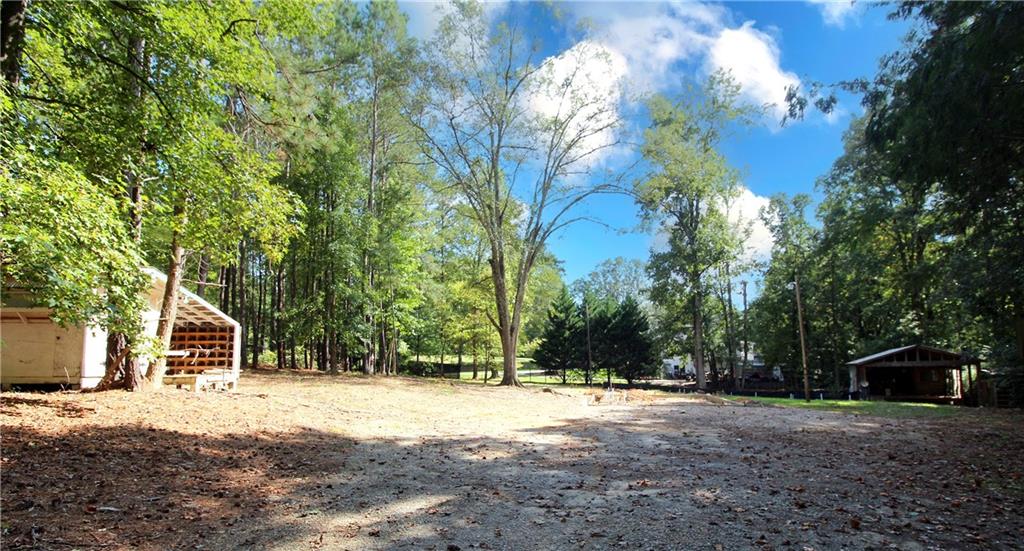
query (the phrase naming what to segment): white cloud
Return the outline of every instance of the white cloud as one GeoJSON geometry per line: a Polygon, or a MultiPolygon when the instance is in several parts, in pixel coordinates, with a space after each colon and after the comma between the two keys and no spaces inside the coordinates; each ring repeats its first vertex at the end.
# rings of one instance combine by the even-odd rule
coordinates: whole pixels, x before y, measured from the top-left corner
{"type": "MultiPolygon", "coordinates": [[[[760,209],[769,205],[771,199],[753,193],[748,187],[741,186],[738,193],[731,203],[725,206],[727,218],[733,227],[744,233],[749,232],[744,241],[743,260],[765,260],[770,257],[773,241],[771,233],[760,217],[760,209]]],[[[668,251],[669,230],[665,225],[660,225],[653,235],[651,242],[651,250],[658,252],[668,251]]]]}
{"type": "MultiPolygon", "coordinates": [[[[779,48],[774,37],[760,30],[752,20],[737,26],[726,6],[696,2],[677,1],[665,3],[643,2],[626,3],[588,2],[565,3],[559,6],[573,19],[593,22],[596,30],[586,42],[603,48],[616,60],[609,69],[610,79],[623,79],[630,94],[657,92],[679,85],[685,73],[700,69],[707,72],[717,69],[729,70],[741,85],[745,97],[753,103],[774,105],[769,115],[777,122],[784,115],[786,86],[801,84],[795,73],[782,69],[779,48]],[[624,60],[625,72],[617,64],[619,59],[624,60]]],[[[450,5],[440,2],[404,2],[400,5],[410,15],[409,32],[420,38],[430,37],[450,5]]],[[[854,9],[851,2],[822,3],[822,10],[844,18],[854,9]]],[[[507,2],[486,2],[483,7],[490,18],[498,17],[507,7],[507,2]]]]}
{"type": "MultiPolygon", "coordinates": [[[[407,31],[411,36],[424,41],[432,39],[436,30],[445,16],[451,12],[453,6],[450,2],[431,0],[410,0],[399,2],[399,7],[409,16],[407,31]]],[[[483,12],[490,19],[497,18],[507,7],[509,3],[505,0],[488,0],[483,2],[483,12]]]]}
{"type": "Polygon", "coordinates": [[[754,194],[749,188],[741,187],[740,192],[729,208],[728,217],[731,223],[742,231],[749,229],[749,234],[744,243],[745,255],[748,259],[766,259],[770,256],[773,240],[771,233],[760,217],[760,209],[769,205],[769,198],[754,194]]]}
{"type": "Polygon", "coordinates": [[[593,163],[611,151],[611,147],[616,141],[615,133],[619,115],[618,106],[622,98],[622,81],[627,73],[627,61],[622,55],[604,45],[584,40],[558,55],[547,58],[542,63],[542,70],[538,72],[528,94],[530,110],[545,120],[564,120],[571,116],[574,122],[569,125],[567,137],[583,136],[578,151],[595,151],[594,155],[586,160],[587,164],[593,163]]]}
{"type": "Polygon", "coordinates": [[[695,17],[690,15],[682,16],[671,10],[666,9],[648,13],[641,13],[613,19],[598,37],[601,42],[627,59],[632,90],[641,93],[652,92],[677,83],[679,79],[672,76],[674,66],[678,63],[701,55],[711,43],[710,33],[718,26],[717,21],[708,11],[695,12],[695,17]]]}
{"type": "Polygon", "coordinates": [[[430,1],[415,1],[413,2],[400,2],[400,7],[408,16],[408,33],[415,38],[423,40],[429,40],[448,11],[450,4],[430,1]]]}
{"type": "Polygon", "coordinates": [[[845,109],[837,105],[829,112],[823,115],[824,120],[830,125],[840,124],[850,117],[850,113],[845,109]]]}
{"type": "Polygon", "coordinates": [[[844,27],[847,19],[854,16],[856,7],[853,0],[808,0],[808,2],[818,7],[826,24],[840,28],[844,27]]]}
{"type": "Polygon", "coordinates": [[[786,110],[786,89],[790,86],[799,86],[800,80],[795,74],[781,69],[779,48],[771,36],[754,28],[753,23],[749,21],[735,29],[724,29],[716,39],[710,49],[707,62],[710,68],[727,70],[741,86],[742,94],[754,103],[771,105],[770,110],[780,121],[786,110]]]}
{"type": "Polygon", "coordinates": [[[730,71],[741,86],[744,98],[758,105],[771,104],[770,117],[776,121],[780,120],[785,110],[786,87],[801,84],[796,74],[782,69],[780,49],[774,37],[757,28],[752,20],[737,26],[732,20],[732,13],[724,6],[690,2],[678,2],[666,4],[642,3],[622,4],[590,3],[568,4],[578,18],[592,18],[600,30],[593,38],[626,59],[630,91],[640,93],[659,92],[679,84],[685,73],[700,69],[706,72],[722,69],[730,71]]]}

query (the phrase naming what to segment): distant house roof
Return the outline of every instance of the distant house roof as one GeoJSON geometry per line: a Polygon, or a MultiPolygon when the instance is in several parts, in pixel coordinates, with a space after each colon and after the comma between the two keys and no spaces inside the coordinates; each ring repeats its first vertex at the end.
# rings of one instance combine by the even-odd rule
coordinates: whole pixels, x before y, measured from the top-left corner
{"type": "Polygon", "coordinates": [[[885,367],[908,366],[957,367],[978,361],[974,358],[968,357],[956,352],[949,351],[925,345],[916,344],[890,349],[850,361],[845,365],[854,366],[866,366],[885,367]]]}

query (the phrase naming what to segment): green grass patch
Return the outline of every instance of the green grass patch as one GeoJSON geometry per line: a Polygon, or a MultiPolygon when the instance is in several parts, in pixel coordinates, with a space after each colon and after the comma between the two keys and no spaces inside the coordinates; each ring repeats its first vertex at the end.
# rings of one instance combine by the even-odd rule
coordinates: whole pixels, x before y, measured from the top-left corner
{"type": "MultiPolygon", "coordinates": [[[[426,363],[440,363],[441,357],[438,355],[420,355],[419,361],[426,363]]],[[[456,354],[445,354],[444,359],[445,365],[450,367],[457,365],[458,357],[456,354]]],[[[463,363],[463,369],[471,369],[472,361],[472,355],[463,355],[462,361],[463,363]]],[[[532,362],[532,359],[528,357],[517,357],[516,363],[519,368],[523,368],[525,364],[532,362]]],[[[500,366],[502,358],[499,356],[492,358],[492,362],[500,366]]],[[[477,357],[481,371],[483,368],[483,357],[477,357]]],[[[409,356],[406,361],[416,361],[416,356],[409,356]]]]}
{"type": "Polygon", "coordinates": [[[726,396],[733,400],[743,400],[747,399],[778,406],[817,410],[833,411],[864,415],[893,418],[940,418],[953,416],[961,413],[962,409],[957,406],[910,402],[832,400],[820,400],[814,399],[809,402],[799,399],[760,397],[726,396]]]}
{"type": "MultiPolygon", "coordinates": [[[[561,385],[561,377],[558,375],[546,375],[542,373],[538,373],[540,369],[528,369],[524,371],[520,365],[519,378],[522,383],[527,384],[561,385]]],[[[482,382],[485,375],[483,368],[480,368],[477,379],[473,381],[471,369],[462,371],[459,378],[464,381],[477,382],[482,382]]],[[[594,380],[594,386],[600,386],[606,383],[607,379],[606,374],[602,371],[594,380]]],[[[571,375],[568,379],[568,384],[584,384],[584,380],[582,376],[575,376],[571,375]]],[[[613,385],[618,385],[623,386],[627,384],[626,380],[613,376],[612,381],[613,385]]],[[[499,369],[496,376],[492,377],[489,382],[501,381],[503,370],[499,369]]]]}

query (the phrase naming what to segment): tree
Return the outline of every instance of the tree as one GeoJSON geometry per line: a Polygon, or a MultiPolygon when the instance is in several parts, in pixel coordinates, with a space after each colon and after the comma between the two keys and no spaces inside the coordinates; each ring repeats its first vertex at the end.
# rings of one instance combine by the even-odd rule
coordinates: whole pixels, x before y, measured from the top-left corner
{"type": "Polygon", "coordinates": [[[706,276],[710,269],[735,258],[737,236],[724,211],[724,206],[737,191],[735,173],[716,149],[732,124],[745,122],[752,113],[751,109],[737,105],[739,89],[726,75],[716,74],[709,79],[702,90],[674,102],[659,96],[648,102],[652,125],[645,131],[642,154],[651,167],[650,174],[637,184],[636,195],[646,218],[663,222],[661,229],[667,235],[668,251],[651,253],[650,269],[653,283],[651,295],[654,302],[669,302],[672,295],[686,295],[691,315],[691,348],[699,388],[706,388],[704,361],[704,300],[707,293],[706,276]]]}
{"type": "MultiPolygon", "coordinates": [[[[242,127],[259,117],[253,103],[246,99],[267,92],[274,66],[271,58],[259,43],[261,22],[274,32],[272,15],[253,5],[223,3],[214,12],[189,4],[146,4],[139,23],[152,32],[147,34],[146,66],[160,64],[162,71],[136,76],[151,91],[154,105],[160,107],[162,124],[149,135],[157,145],[149,171],[154,177],[151,195],[158,216],[151,219],[166,224],[169,236],[164,257],[153,259],[166,265],[167,279],[156,336],[164,349],[168,348],[177,313],[177,303],[188,249],[227,253],[245,235],[251,235],[273,261],[280,260],[284,245],[296,232],[291,222],[299,208],[293,196],[271,182],[274,166],[267,150],[261,150],[242,127]],[[236,26],[241,22],[255,22],[256,32],[244,32],[236,26]],[[199,20],[206,26],[197,32],[182,32],[193,27],[199,20]],[[225,96],[209,92],[209,87],[230,90],[225,96]]],[[[161,386],[166,358],[162,353],[149,366],[145,378],[150,386],[161,386]]]]}
{"type": "Polygon", "coordinates": [[[572,216],[573,209],[589,196],[613,189],[609,183],[590,180],[597,154],[613,145],[617,123],[617,89],[606,93],[607,85],[595,86],[597,76],[583,69],[584,61],[611,61],[611,52],[586,40],[561,55],[535,65],[533,52],[518,22],[511,19],[492,26],[479,3],[459,2],[442,23],[428,50],[428,67],[421,82],[422,105],[414,117],[425,145],[424,153],[455,188],[486,236],[496,307],[491,321],[502,339],[503,385],[521,386],[516,371],[516,354],[529,282],[533,268],[553,233],[579,219],[572,216]]]}
{"type": "Polygon", "coordinates": [[[559,260],[551,254],[546,252],[538,258],[531,279],[531,283],[527,290],[527,297],[523,306],[523,323],[520,340],[521,354],[527,357],[531,354],[544,329],[549,309],[561,292],[565,285],[562,278],[562,270],[559,260]]]}
{"type": "Polygon", "coordinates": [[[406,35],[407,19],[395,2],[369,2],[355,23],[363,56],[356,88],[363,96],[362,125],[367,129],[365,155],[366,192],[362,227],[365,233],[363,243],[361,292],[366,295],[364,321],[370,334],[364,336],[363,370],[367,375],[379,370],[386,373],[393,371],[392,357],[398,346],[398,337],[386,321],[398,305],[392,300],[402,280],[398,278],[381,279],[385,271],[393,272],[397,266],[407,266],[417,255],[403,254],[402,244],[409,235],[413,212],[401,196],[410,193],[411,175],[402,173],[414,159],[414,148],[408,143],[411,129],[401,114],[406,105],[414,69],[415,42],[406,35]]]}
{"type": "Polygon", "coordinates": [[[610,373],[614,363],[613,342],[607,335],[615,318],[615,312],[617,305],[613,300],[588,293],[582,296],[578,308],[579,316],[581,323],[576,336],[576,347],[579,351],[578,369],[583,372],[584,382],[589,385],[594,383],[599,370],[604,369],[610,373]]]}
{"type": "Polygon", "coordinates": [[[657,373],[658,363],[647,317],[635,299],[628,297],[616,308],[610,324],[603,337],[607,341],[606,367],[612,369],[616,375],[626,379],[629,384],[640,378],[653,376],[657,373]]]}
{"type": "Polygon", "coordinates": [[[63,162],[42,158],[17,147],[11,148],[3,145],[4,159],[0,164],[0,258],[4,275],[31,294],[35,300],[51,309],[52,320],[63,325],[94,324],[114,332],[122,332],[137,338],[142,332],[140,313],[143,306],[139,291],[148,283],[138,268],[141,262],[139,253],[124,224],[121,206],[73,166],[63,162]]]}
{"type": "Polygon", "coordinates": [[[815,302],[815,285],[812,278],[808,277],[817,236],[805,218],[805,211],[811,200],[809,196],[800,193],[792,198],[780,194],[772,197],[768,206],[762,210],[761,217],[773,236],[772,256],[764,273],[761,293],[752,306],[754,331],[761,352],[767,365],[778,365],[783,367],[785,379],[790,382],[799,379],[801,360],[800,327],[794,285],[795,278],[800,277],[803,304],[809,306],[815,302]]]}
{"type": "Polygon", "coordinates": [[[592,293],[596,295],[609,298],[619,304],[628,298],[632,298],[641,303],[646,299],[646,294],[650,286],[650,281],[646,271],[645,263],[640,260],[617,257],[602,261],[596,268],[587,275],[585,279],[582,278],[573,283],[574,293],[581,296],[586,293],[592,293]]]}
{"type": "MultiPolygon", "coordinates": [[[[246,233],[273,254],[294,233],[290,218],[296,211],[290,196],[269,182],[275,162],[248,129],[248,123],[259,117],[259,108],[251,97],[266,97],[274,68],[260,40],[277,34],[276,15],[287,19],[295,13],[278,13],[273,6],[224,1],[213,8],[191,4],[131,3],[94,3],[72,5],[40,3],[28,5],[21,17],[25,41],[11,50],[34,60],[30,66],[5,57],[5,69],[18,72],[11,93],[18,116],[13,121],[17,138],[31,151],[53,156],[89,177],[93,186],[116,202],[136,252],[145,251],[149,260],[167,267],[168,281],[157,338],[166,347],[174,322],[179,284],[188,250],[225,254],[246,233]]],[[[145,377],[153,387],[162,382],[164,355],[160,350],[145,377]]],[[[136,264],[131,277],[139,278],[136,264]]]]}
{"type": "Polygon", "coordinates": [[[1024,40],[1019,30],[1024,21],[1024,6],[1010,2],[936,3],[903,2],[890,16],[917,22],[901,49],[885,57],[875,78],[814,87],[809,97],[790,89],[790,116],[800,117],[810,102],[826,112],[836,106],[836,89],[860,94],[867,114],[863,134],[864,142],[889,169],[889,175],[906,193],[928,198],[927,210],[935,215],[932,231],[940,235],[945,263],[931,273],[945,273],[951,283],[948,296],[966,308],[956,319],[977,319],[981,322],[959,332],[983,337],[994,365],[1024,389],[1024,275],[1024,237],[1019,222],[1024,216],[1024,138],[1018,130],[1024,126],[1024,92],[1020,72],[1024,40]]]}
{"type": "Polygon", "coordinates": [[[866,99],[870,106],[866,135],[873,147],[886,152],[898,162],[897,176],[916,186],[919,194],[937,186],[944,233],[958,238],[950,253],[965,258],[964,268],[975,263],[971,260],[991,259],[985,270],[969,269],[954,274],[970,292],[960,296],[991,321],[997,341],[1016,340],[1016,381],[1024,388],[1024,278],[1020,269],[1024,261],[1024,233],[1019,222],[1024,218],[1024,137],[1019,130],[1024,126],[1024,90],[1019,69],[1024,61],[1024,39],[1019,31],[1024,22],[1024,6],[1015,3],[981,2],[969,4],[903,4],[894,15],[901,17],[916,17],[924,29],[921,35],[912,37],[909,47],[886,60],[874,86],[870,87],[866,99]]]}
{"type": "Polygon", "coordinates": [[[579,334],[583,323],[579,316],[578,309],[567,289],[563,286],[561,291],[552,304],[547,315],[547,320],[536,351],[533,358],[535,363],[545,370],[560,373],[563,384],[567,383],[569,371],[579,368],[581,354],[579,334]]]}

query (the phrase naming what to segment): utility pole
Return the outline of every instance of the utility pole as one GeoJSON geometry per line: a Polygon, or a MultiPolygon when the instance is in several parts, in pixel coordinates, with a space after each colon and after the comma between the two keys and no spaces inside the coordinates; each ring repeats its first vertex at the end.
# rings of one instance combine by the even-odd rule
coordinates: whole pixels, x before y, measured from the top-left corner
{"type": "Polygon", "coordinates": [[[584,313],[586,329],[587,359],[587,365],[588,385],[591,385],[593,380],[593,371],[591,349],[591,334],[590,330],[589,307],[588,301],[585,295],[583,300],[584,304],[584,313]]]}
{"type": "Polygon", "coordinates": [[[794,273],[794,281],[798,316],[799,332],[801,348],[803,368],[805,401],[809,402],[811,400],[809,376],[805,338],[801,298],[798,276],[794,273]]]}
{"type": "Polygon", "coordinates": [[[607,390],[610,391],[612,390],[612,376],[611,369],[610,367],[606,367],[607,381],[607,390]]]}
{"type": "Polygon", "coordinates": [[[741,280],[743,304],[743,360],[740,370],[740,375],[739,388],[742,389],[744,385],[745,377],[745,370],[748,364],[748,353],[749,337],[747,319],[747,281],[741,280]]]}

